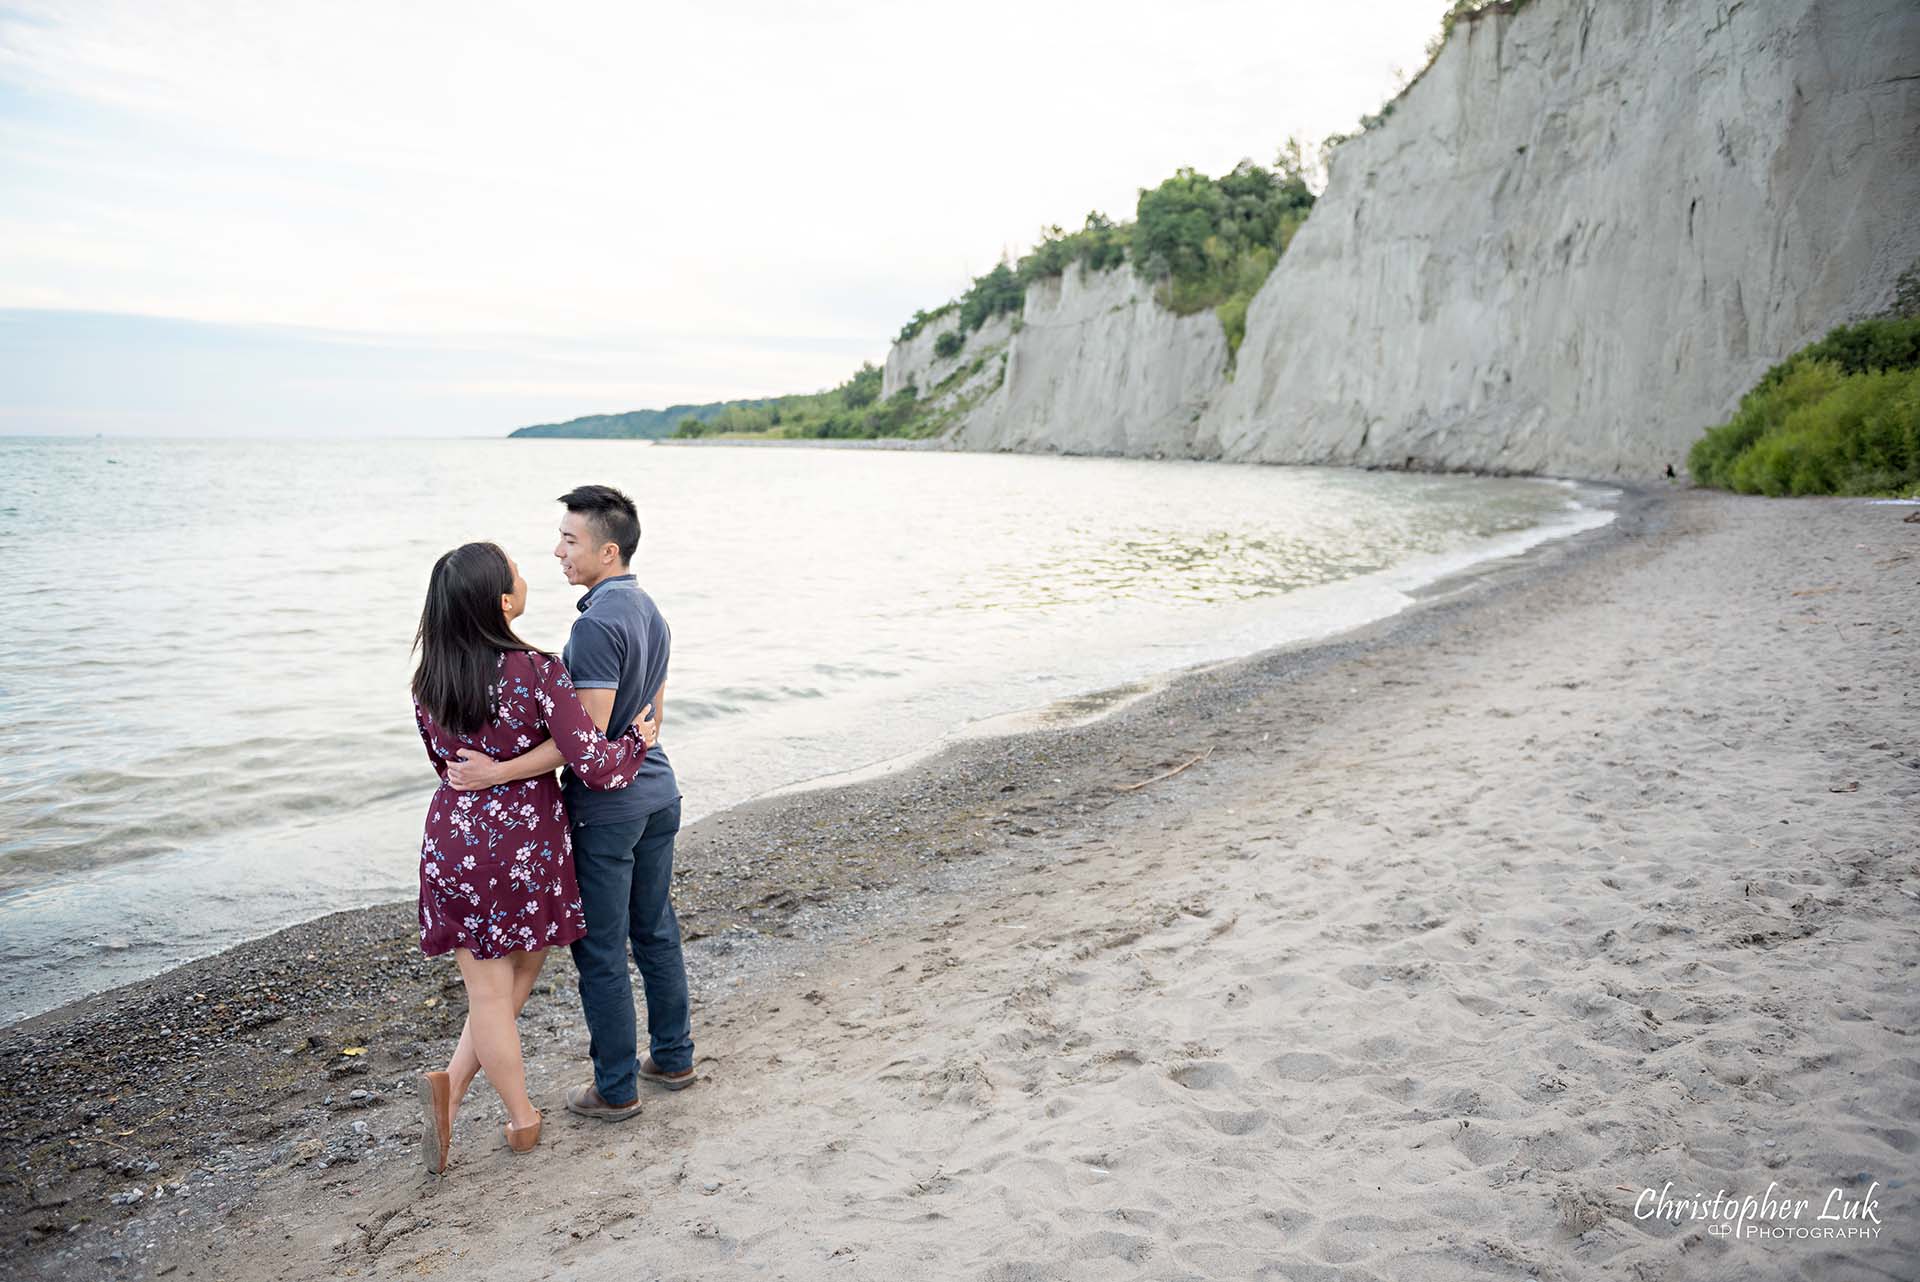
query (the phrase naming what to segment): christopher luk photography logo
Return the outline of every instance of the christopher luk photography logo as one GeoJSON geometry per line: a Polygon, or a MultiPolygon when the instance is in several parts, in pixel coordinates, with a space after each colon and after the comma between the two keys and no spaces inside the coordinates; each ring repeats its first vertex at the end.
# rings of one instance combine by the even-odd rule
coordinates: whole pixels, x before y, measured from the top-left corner
{"type": "Polygon", "coordinates": [[[1709,1235],[1740,1241],[1772,1242],[1795,1240],[1875,1240],[1881,1235],[1880,1190],[1877,1180],[1856,1197],[1835,1186],[1818,1198],[1799,1198],[1783,1191],[1772,1181],[1760,1195],[1739,1195],[1722,1189],[1712,1194],[1675,1195],[1670,1180],[1661,1189],[1640,1189],[1632,1210],[1636,1220],[1661,1219],[1671,1223],[1704,1222],[1709,1235]]]}

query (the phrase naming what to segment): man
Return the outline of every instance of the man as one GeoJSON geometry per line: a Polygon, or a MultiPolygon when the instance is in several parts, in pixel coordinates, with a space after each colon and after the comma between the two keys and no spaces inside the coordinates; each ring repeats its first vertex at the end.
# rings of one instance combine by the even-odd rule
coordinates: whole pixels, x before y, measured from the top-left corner
{"type": "MultiPolygon", "coordinates": [[[[688,993],[680,931],[670,897],[674,839],[680,820],[680,794],[667,755],[655,746],[627,788],[595,793],[567,771],[563,784],[588,935],[571,946],[590,1040],[594,1081],[569,1090],[568,1109],[578,1115],[621,1121],[639,1113],[638,1078],[678,1091],[694,1081],[688,993]],[[651,1053],[637,1058],[635,1011],[625,954],[628,942],[643,980],[651,1053]]],[[[661,722],[671,637],[666,623],[629,568],[642,533],[633,501],[612,487],[588,485],[560,497],[566,509],[555,554],[569,583],[587,589],[562,656],[583,705],[599,728],[628,725],[649,701],[654,722],[661,722]]],[[[561,752],[550,742],[506,763],[469,752],[448,770],[448,781],[461,790],[488,787],[562,766],[561,752]]]]}

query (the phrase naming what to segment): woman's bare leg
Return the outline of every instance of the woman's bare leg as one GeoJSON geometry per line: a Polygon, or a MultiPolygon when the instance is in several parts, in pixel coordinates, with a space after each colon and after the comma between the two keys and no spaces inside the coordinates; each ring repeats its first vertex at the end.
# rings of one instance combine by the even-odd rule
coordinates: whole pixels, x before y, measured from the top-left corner
{"type": "MultiPolygon", "coordinates": [[[[473,1047],[470,1016],[447,1067],[450,1080],[453,1111],[457,1112],[481,1066],[473,1047]]],[[[545,950],[530,952],[516,952],[507,955],[514,966],[514,1011],[516,1019],[529,997],[543,966],[546,954],[545,950]]]]}
{"type": "Polygon", "coordinates": [[[517,1126],[529,1126],[539,1117],[525,1091],[524,1067],[516,1019],[516,968],[511,957],[477,960],[467,948],[454,950],[468,993],[467,1037],[481,1067],[504,1104],[511,1122],[517,1126]]]}

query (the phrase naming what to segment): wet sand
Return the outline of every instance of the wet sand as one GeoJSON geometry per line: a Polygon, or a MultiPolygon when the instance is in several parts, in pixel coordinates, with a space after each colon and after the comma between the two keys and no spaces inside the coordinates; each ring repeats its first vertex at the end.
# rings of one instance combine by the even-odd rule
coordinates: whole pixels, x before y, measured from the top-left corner
{"type": "Polygon", "coordinates": [[[1628,499],[1618,524],[1477,575],[1417,609],[1354,635],[1197,672],[1093,725],[960,746],[904,772],[846,788],[771,799],[702,821],[683,837],[678,894],[690,935],[701,1083],[615,1128],[559,1111],[585,1056],[567,959],[555,958],[525,1023],[531,1087],[549,1111],[548,1140],[523,1159],[500,1146],[497,1105],[477,1087],[443,1181],[419,1171],[410,1075],[445,1058],[462,1006],[452,965],[418,958],[409,904],[332,916],[0,1033],[6,1270],[24,1277],[1041,1278],[1900,1277],[1918,1257],[1920,847],[1920,529],[1901,507],[1684,495],[1628,499]],[[1683,1191],[1877,1198],[1875,1239],[1737,1242],[1633,1213],[1643,1188],[1683,1191]]]}

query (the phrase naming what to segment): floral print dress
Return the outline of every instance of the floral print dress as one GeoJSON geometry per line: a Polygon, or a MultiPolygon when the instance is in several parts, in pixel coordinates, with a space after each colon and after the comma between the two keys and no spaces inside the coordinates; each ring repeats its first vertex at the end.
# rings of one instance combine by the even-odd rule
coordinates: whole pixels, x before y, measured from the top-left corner
{"type": "Polygon", "coordinates": [[[439,725],[415,702],[416,723],[441,782],[431,800],[421,851],[419,905],[422,951],[431,957],[463,946],[483,960],[570,943],[586,935],[586,924],[572,860],[568,819],[558,780],[550,773],[477,791],[458,791],[445,782],[446,766],[467,748],[501,761],[518,757],[551,737],[587,788],[610,791],[627,785],[647,748],[633,728],[611,740],[601,734],[582,705],[562,662],[539,653],[512,651],[501,654],[494,694],[495,719],[471,735],[456,734],[439,725]]]}

